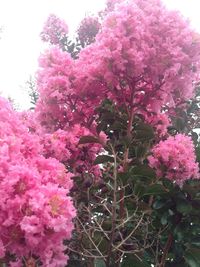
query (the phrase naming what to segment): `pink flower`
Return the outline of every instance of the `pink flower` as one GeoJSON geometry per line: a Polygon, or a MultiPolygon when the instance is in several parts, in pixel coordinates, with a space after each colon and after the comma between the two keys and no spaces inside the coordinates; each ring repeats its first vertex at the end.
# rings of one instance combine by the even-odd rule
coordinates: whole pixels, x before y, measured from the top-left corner
{"type": "Polygon", "coordinates": [[[40,35],[42,40],[46,42],[50,42],[50,43],[55,45],[59,44],[62,39],[63,38],[67,35],[68,31],[68,27],[64,20],[62,20],[55,15],[53,14],[51,14],[48,18],[44,26],[43,30],[40,35]]]}
{"type": "Polygon", "coordinates": [[[43,266],[50,266],[50,264],[56,266],[57,262],[63,266],[67,263],[67,257],[64,253],[63,239],[70,239],[73,228],[73,224],[72,220],[76,213],[71,199],[68,195],[73,184],[71,180],[72,174],[66,171],[65,167],[55,159],[51,158],[45,158],[42,154],[44,149],[36,132],[31,133],[21,114],[13,111],[7,102],[1,97],[0,99],[0,191],[1,196],[0,203],[0,257],[4,257],[5,253],[9,253],[15,256],[16,262],[10,262],[11,266],[22,266],[24,261],[30,261],[30,254],[43,263],[43,266]]]}
{"type": "Polygon", "coordinates": [[[86,18],[82,20],[77,32],[78,32],[78,36],[82,44],[86,45],[90,44],[95,41],[95,37],[99,31],[101,26],[99,22],[98,18],[94,17],[86,17],[86,18]]]}
{"type": "Polygon", "coordinates": [[[148,123],[155,128],[157,135],[160,137],[166,136],[167,132],[167,127],[170,126],[170,121],[168,115],[165,113],[160,113],[156,114],[153,114],[149,116],[146,117],[146,122],[148,123]]]}
{"type": "Polygon", "coordinates": [[[155,168],[158,177],[165,177],[173,181],[181,186],[186,180],[191,179],[200,179],[199,173],[199,169],[195,154],[194,146],[190,137],[180,134],[177,135],[170,137],[164,141],[160,141],[152,150],[152,155],[148,157],[150,167],[155,168]]]}
{"type": "Polygon", "coordinates": [[[5,248],[1,239],[0,240],[0,258],[3,258],[5,255],[5,248]]]}

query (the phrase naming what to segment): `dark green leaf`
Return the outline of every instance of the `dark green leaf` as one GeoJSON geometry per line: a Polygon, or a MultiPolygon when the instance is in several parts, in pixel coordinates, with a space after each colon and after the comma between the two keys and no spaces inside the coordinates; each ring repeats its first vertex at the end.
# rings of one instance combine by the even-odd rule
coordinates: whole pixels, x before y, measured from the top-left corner
{"type": "Polygon", "coordinates": [[[84,261],[76,260],[69,260],[67,266],[68,267],[86,267],[86,263],[82,262],[84,261]]]}
{"type": "Polygon", "coordinates": [[[200,145],[199,145],[196,147],[196,151],[197,161],[200,162],[200,145]]]}
{"type": "Polygon", "coordinates": [[[104,261],[105,260],[100,259],[96,259],[95,262],[95,267],[106,267],[106,265],[104,261]]]}
{"type": "Polygon", "coordinates": [[[79,144],[96,143],[100,143],[99,139],[97,137],[91,136],[84,136],[80,138],[79,144]]]}
{"type": "Polygon", "coordinates": [[[167,213],[169,212],[165,212],[161,218],[161,224],[163,225],[167,225],[168,221],[169,214],[167,213]]]}
{"type": "Polygon", "coordinates": [[[136,184],[135,182],[134,190],[134,194],[139,197],[139,198],[143,196],[145,192],[145,186],[142,184],[138,182],[136,184]]]}
{"type": "Polygon", "coordinates": [[[179,211],[181,213],[186,214],[190,213],[192,209],[192,205],[186,200],[184,199],[179,199],[177,202],[177,207],[176,205],[177,211],[179,211]]]}
{"type": "Polygon", "coordinates": [[[198,238],[194,238],[191,243],[193,245],[200,248],[200,237],[196,237],[198,238]]]}
{"type": "Polygon", "coordinates": [[[164,186],[160,184],[156,184],[151,186],[150,186],[147,188],[145,193],[143,194],[146,195],[159,195],[166,194],[168,192],[164,186]]]}
{"type": "Polygon", "coordinates": [[[158,200],[153,203],[153,208],[157,210],[157,209],[161,209],[162,208],[166,205],[166,201],[161,199],[162,200],[158,200]]]}
{"type": "Polygon", "coordinates": [[[153,128],[149,125],[142,122],[141,122],[137,124],[134,129],[135,131],[135,138],[142,141],[147,140],[153,139],[154,137],[154,132],[153,128]]]}
{"type": "Polygon", "coordinates": [[[156,177],[155,171],[150,167],[147,165],[140,165],[142,166],[138,166],[133,169],[133,174],[139,176],[152,178],[152,179],[156,177]]]}
{"type": "Polygon", "coordinates": [[[114,162],[114,158],[110,156],[106,155],[100,155],[98,156],[97,156],[94,162],[95,165],[100,164],[106,163],[109,162],[114,162]]]}
{"type": "Polygon", "coordinates": [[[150,265],[145,262],[144,261],[143,259],[139,259],[139,258],[133,255],[128,255],[128,257],[127,255],[125,259],[124,257],[121,267],[150,267],[150,265]]]}
{"type": "Polygon", "coordinates": [[[197,144],[198,138],[198,134],[196,132],[192,131],[192,139],[195,144],[197,144]]]}
{"type": "Polygon", "coordinates": [[[191,249],[188,249],[185,253],[184,257],[186,261],[190,267],[199,267],[200,265],[200,249],[193,248],[189,248],[191,249]]]}
{"type": "Polygon", "coordinates": [[[180,117],[178,118],[176,118],[175,123],[175,125],[178,131],[183,131],[185,127],[185,119],[180,117]]]}

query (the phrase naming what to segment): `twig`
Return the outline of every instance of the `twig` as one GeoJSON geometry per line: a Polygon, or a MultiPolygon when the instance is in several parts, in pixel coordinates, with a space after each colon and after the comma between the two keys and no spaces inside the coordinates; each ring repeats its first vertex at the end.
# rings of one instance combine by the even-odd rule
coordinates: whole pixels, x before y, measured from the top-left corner
{"type": "Polygon", "coordinates": [[[112,212],[112,225],[111,236],[108,251],[108,255],[106,263],[106,266],[109,267],[110,265],[110,261],[111,257],[112,249],[114,238],[115,231],[116,227],[116,211],[117,195],[116,197],[117,189],[117,161],[116,156],[117,156],[115,152],[113,146],[112,149],[114,157],[114,165],[113,176],[114,182],[113,187],[113,195],[112,212]]]}
{"type": "Polygon", "coordinates": [[[142,215],[136,226],[126,238],[121,241],[123,242],[121,242],[116,246],[114,247],[115,249],[116,250],[122,246],[134,233],[138,228],[140,225],[143,219],[144,215],[143,213],[142,215]]]}
{"type": "Polygon", "coordinates": [[[161,260],[161,262],[159,266],[160,267],[165,267],[166,258],[169,250],[171,246],[173,239],[173,235],[170,233],[167,240],[163,253],[161,260]]]}
{"type": "Polygon", "coordinates": [[[86,234],[91,242],[95,248],[96,250],[100,255],[101,256],[104,258],[106,257],[104,256],[103,255],[99,249],[96,245],[92,238],[91,239],[90,233],[89,235],[85,227],[79,219],[77,218],[83,229],[86,234]]]}

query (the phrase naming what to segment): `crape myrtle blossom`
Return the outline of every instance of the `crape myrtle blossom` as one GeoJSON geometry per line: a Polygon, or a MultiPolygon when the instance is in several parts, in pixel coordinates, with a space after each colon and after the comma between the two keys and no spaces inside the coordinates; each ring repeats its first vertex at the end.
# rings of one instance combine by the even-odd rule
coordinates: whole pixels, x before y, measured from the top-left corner
{"type": "MultiPolygon", "coordinates": [[[[36,106],[36,116],[41,125],[47,129],[45,130],[52,132],[59,129],[64,129],[65,127],[72,126],[76,124],[80,124],[87,127],[93,125],[94,107],[94,103],[76,92],[74,86],[74,82],[76,75],[74,65],[74,61],[68,53],[63,51],[57,47],[52,47],[39,57],[39,69],[37,73],[37,87],[39,95],[39,99],[36,106]]],[[[99,104],[101,95],[96,97],[99,104]]]]}
{"type": "Polygon", "coordinates": [[[81,22],[79,27],[77,31],[79,39],[82,44],[82,45],[87,44],[85,45],[90,44],[95,41],[95,37],[99,31],[101,26],[101,25],[97,17],[85,17],[81,22]]]}
{"type": "MultiPolygon", "coordinates": [[[[93,166],[93,163],[97,155],[102,149],[106,141],[106,137],[104,133],[97,134],[95,124],[92,120],[89,128],[87,123],[93,111],[94,114],[94,108],[92,104],[90,106],[74,94],[73,85],[74,76],[73,61],[70,55],[57,47],[53,47],[44,54],[40,56],[39,63],[40,67],[37,76],[38,89],[40,98],[37,103],[32,123],[34,126],[29,125],[30,129],[34,127],[40,137],[40,142],[43,144],[44,152],[43,152],[46,157],[54,157],[76,172],[81,173],[88,171],[92,174],[100,177],[99,165],[93,166]],[[88,136],[86,135],[95,136],[100,139],[99,144],[86,145],[82,146],[78,145],[81,136],[88,136]]],[[[30,119],[28,119],[28,123],[30,124],[30,119]]]]}
{"type": "Polygon", "coordinates": [[[45,24],[43,30],[40,35],[43,42],[48,42],[51,44],[57,45],[60,44],[60,40],[65,37],[68,33],[68,27],[64,20],[60,19],[60,18],[53,14],[50,14],[45,24]]]}
{"type": "Polygon", "coordinates": [[[166,136],[168,132],[168,128],[171,124],[171,122],[168,115],[165,113],[156,113],[158,114],[153,114],[146,116],[145,117],[145,121],[152,126],[155,130],[156,134],[160,137],[166,136]]]}
{"type": "Polygon", "coordinates": [[[66,171],[65,167],[54,158],[45,158],[42,155],[43,148],[37,135],[31,133],[21,119],[19,114],[12,110],[9,103],[0,97],[0,191],[1,195],[0,206],[0,257],[3,258],[6,254],[6,260],[13,259],[9,266],[29,266],[27,262],[40,263],[44,266],[65,266],[68,257],[64,253],[65,247],[62,240],[70,239],[73,226],[72,220],[76,214],[71,199],[68,195],[73,184],[71,178],[72,174],[66,171]],[[13,257],[9,258],[10,254],[13,257]]]}
{"type": "Polygon", "coordinates": [[[196,161],[195,151],[193,143],[190,137],[186,136],[182,134],[177,134],[176,136],[172,136],[164,141],[160,141],[157,145],[153,147],[152,151],[152,155],[148,157],[150,167],[154,168],[158,177],[165,177],[181,186],[182,186],[185,181],[189,179],[196,179],[200,178],[199,173],[199,169],[198,164],[196,161]]]}
{"type": "Polygon", "coordinates": [[[61,51],[58,47],[54,47],[48,50],[47,50],[45,54],[41,55],[39,59],[39,69],[37,75],[37,83],[39,95],[39,99],[36,108],[37,118],[44,127],[50,131],[53,131],[63,127],[63,125],[69,124],[73,117],[74,112],[73,108],[71,109],[70,102],[73,106],[71,83],[70,79],[72,78],[73,70],[73,61],[70,55],[66,52],[61,51]]]}
{"type": "Polygon", "coordinates": [[[94,165],[94,161],[99,153],[103,151],[103,147],[107,140],[106,135],[102,132],[96,136],[98,143],[94,144],[79,144],[80,137],[89,136],[94,136],[94,134],[86,128],[77,124],[72,127],[64,130],[60,129],[52,133],[46,133],[42,136],[41,141],[44,147],[43,154],[47,157],[52,157],[57,159],[65,164],[69,169],[69,170],[73,170],[73,175],[82,175],[85,173],[90,173],[93,177],[94,181],[99,179],[101,177],[101,173],[99,165],[94,165]]]}
{"type": "Polygon", "coordinates": [[[200,38],[190,28],[188,22],[183,19],[180,14],[173,11],[169,11],[164,7],[160,1],[154,0],[149,1],[143,0],[138,1],[131,0],[129,1],[120,1],[114,8],[112,12],[108,12],[104,18],[102,23],[101,30],[96,37],[96,42],[90,45],[81,51],[79,57],[75,62],[76,75],[75,76],[75,88],[78,94],[97,105],[103,99],[108,97],[117,101],[118,105],[125,104],[130,108],[134,108],[135,112],[145,111],[148,113],[155,113],[160,112],[162,107],[173,107],[193,96],[194,86],[194,82],[197,77],[195,70],[199,70],[199,64],[200,38]]]}
{"type": "Polygon", "coordinates": [[[187,99],[192,97],[198,76],[200,53],[200,37],[190,27],[189,23],[177,12],[167,10],[159,0],[119,0],[115,5],[113,0],[112,9],[107,11],[102,18],[101,29],[97,34],[94,42],[80,51],[78,59],[74,60],[65,52],[59,51],[59,48],[53,47],[40,57],[40,68],[38,72],[38,90],[40,97],[36,108],[41,123],[57,129],[68,123],[81,124],[87,127],[91,125],[91,121],[95,119],[95,108],[106,98],[112,99],[117,105],[125,105],[129,110],[133,110],[135,114],[146,113],[148,117],[158,113],[162,113],[163,108],[167,113],[167,110],[183,104],[187,99]]]}
{"type": "Polygon", "coordinates": [[[107,137],[104,132],[96,133],[96,127],[97,126],[93,125],[90,130],[78,124],[71,126],[67,125],[63,125],[63,129],[54,130],[50,131],[45,125],[41,126],[37,119],[37,113],[29,111],[27,112],[22,112],[20,115],[23,122],[28,128],[30,132],[31,132],[38,136],[40,145],[42,146],[42,154],[47,158],[54,158],[58,160],[64,164],[68,171],[73,171],[73,175],[76,176],[82,175],[89,172],[93,179],[96,183],[101,177],[101,173],[99,165],[94,165],[94,161],[99,153],[103,152],[103,148],[107,142],[107,137]],[[88,143],[84,144],[79,144],[80,138],[86,136],[91,136],[97,139],[97,143],[91,144],[88,143]]]}

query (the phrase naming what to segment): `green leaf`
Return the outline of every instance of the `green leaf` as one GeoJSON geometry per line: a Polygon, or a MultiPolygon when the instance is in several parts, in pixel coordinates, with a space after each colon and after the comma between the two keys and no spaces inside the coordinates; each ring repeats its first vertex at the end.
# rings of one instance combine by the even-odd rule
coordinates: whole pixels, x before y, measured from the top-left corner
{"type": "Polygon", "coordinates": [[[196,153],[197,161],[200,162],[200,146],[199,144],[196,148],[196,153]]]}
{"type": "Polygon", "coordinates": [[[153,185],[148,187],[145,193],[143,194],[146,195],[160,195],[168,193],[168,189],[167,191],[166,189],[163,185],[159,184],[155,184],[153,185]]]}
{"type": "Polygon", "coordinates": [[[185,127],[185,119],[180,117],[178,118],[176,118],[175,123],[175,125],[178,131],[183,131],[185,127]]]}
{"type": "Polygon", "coordinates": [[[154,138],[154,132],[153,128],[149,125],[142,122],[141,122],[137,124],[134,129],[135,131],[135,138],[142,141],[146,140],[150,140],[154,138]]]}
{"type": "Polygon", "coordinates": [[[192,139],[195,144],[197,144],[198,140],[198,134],[196,132],[192,131],[192,139]]]}
{"type": "Polygon", "coordinates": [[[166,204],[166,200],[164,200],[160,199],[162,200],[157,200],[153,203],[153,207],[155,210],[163,208],[166,204]]]}
{"type": "Polygon", "coordinates": [[[81,260],[82,261],[78,260],[71,260],[71,258],[68,262],[67,267],[86,267],[86,263],[85,263],[81,260]]]}
{"type": "Polygon", "coordinates": [[[136,184],[135,182],[134,189],[134,194],[140,198],[141,197],[145,194],[145,186],[142,184],[138,182],[136,184]]]}
{"type": "Polygon", "coordinates": [[[186,232],[184,228],[180,226],[182,225],[178,224],[175,228],[174,231],[174,235],[176,239],[176,240],[181,241],[183,240],[185,236],[185,232],[186,232]]]}
{"type": "Polygon", "coordinates": [[[188,249],[185,253],[184,257],[186,261],[190,267],[199,267],[200,265],[200,249],[195,248],[192,248],[188,249]]]}
{"type": "Polygon", "coordinates": [[[168,212],[165,212],[161,218],[161,224],[163,225],[167,225],[169,216],[168,212]]]}
{"type": "Polygon", "coordinates": [[[106,265],[104,261],[105,260],[100,259],[96,259],[95,262],[95,267],[106,267],[106,265]]]}
{"type": "Polygon", "coordinates": [[[127,255],[123,260],[121,267],[150,267],[150,265],[143,261],[145,260],[142,259],[140,260],[139,258],[133,255],[127,255]]]}
{"type": "Polygon", "coordinates": [[[187,200],[183,199],[179,199],[177,202],[176,208],[178,212],[182,213],[183,214],[187,214],[191,212],[192,208],[192,206],[187,200]]]}
{"type": "Polygon", "coordinates": [[[138,166],[134,168],[133,169],[133,174],[139,176],[152,178],[152,179],[156,177],[155,171],[150,167],[147,165],[140,165],[142,166],[138,166]]]}
{"type": "Polygon", "coordinates": [[[125,185],[130,177],[130,173],[126,172],[121,172],[119,173],[118,174],[118,180],[119,178],[121,182],[122,180],[123,185],[125,185]]]}
{"type": "Polygon", "coordinates": [[[165,188],[166,188],[170,191],[173,191],[174,189],[174,184],[168,179],[163,178],[162,181],[163,184],[165,188]]]}
{"type": "Polygon", "coordinates": [[[132,147],[133,152],[131,153],[134,153],[134,157],[139,158],[144,157],[145,153],[146,153],[148,148],[146,144],[144,142],[143,144],[136,146],[132,147]]]}
{"type": "Polygon", "coordinates": [[[98,156],[97,156],[94,162],[95,165],[100,164],[106,163],[109,162],[114,162],[114,158],[110,156],[106,155],[100,155],[98,156]]]}
{"type": "Polygon", "coordinates": [[[95,143],[100,143],[99,139],[97,137],[91,136],[82,136],[80,139],[79,144],[95,143]]]}
{"type": "Polygon", "coordinates": [[[200,248],[200,237],[196,237],[198,238],[194,238],[191,243],[193,245],[199,248],[200,248]]]}

